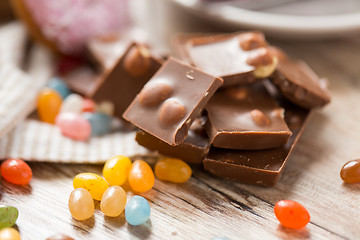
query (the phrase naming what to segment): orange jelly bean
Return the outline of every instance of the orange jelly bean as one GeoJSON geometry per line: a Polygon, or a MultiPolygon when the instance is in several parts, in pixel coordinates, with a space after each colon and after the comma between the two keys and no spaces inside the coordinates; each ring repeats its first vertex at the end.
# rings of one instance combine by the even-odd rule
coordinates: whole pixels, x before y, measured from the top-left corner
{"type": "Polygon", "coordinates": [[[155,179],[154,174],[151,168],[145,161],[141,160],[137,160],[135,161],[134,161],[130,170],[128,180],[129,184],[134,191],[139,192],[144,192],[149,190],[153,187],[155,179]]]}
{"type": "Polygon", "coordinates": [[[54,124],[55,122],[56,117],[60,110],[62,102],[62,98],[61,97],[56,91],[49,88],[45,88],[39,93],[37,103],[37,109],[40,120],[45,122],[54,124]]]}
{"type": "Polygon", "coordinates": [[[360,181],[360,159],[355,159],[357,160],[353,160],[346,163],[345,164],[342,168],[340,172],[340,175],[343,181],[347,183],[359,183],[360,181]]]}
{"type": "Polygon", "coordinates": [[[3,240],[20,240],[21,238],[20,234],[19,233],[16,229],[12,228],[5,228],[0,231],[0,239],[3,240]]]}
{"type": "Polygon", "coordinates": [[[2,176],[5,180],[14,184],[21,185],[25,185],[29,183],[32,177],[32,171],[28,164],[22,160],[20,159],[6,159],[1,165],[1,174],[2,176]]]}
{"type": "Polygon", "coordinates": [[[295,201],[289,200],[280,200],[282,201],[277,202],[274,208],[274,212],[276,217],[283,226],[289,228],[296,229],[300,229],[304,227],[308,224],[310,220],[310,216],[306,208],[299,203],[295,201]]]}
{"type": "Polygon", "coordinates": [[[175,183],[181,183],[185,182],[191,177],[192,171],[189,165],[183,161],[179,159],[171,158],[163,158],[158,161],[155,166],[155,175],[158,179],[175,183]]]}

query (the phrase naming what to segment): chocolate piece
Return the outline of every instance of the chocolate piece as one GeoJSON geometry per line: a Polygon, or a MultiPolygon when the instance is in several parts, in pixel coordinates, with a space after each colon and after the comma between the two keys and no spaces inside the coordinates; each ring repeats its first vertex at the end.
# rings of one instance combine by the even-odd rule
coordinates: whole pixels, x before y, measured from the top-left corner
{"type": "Polygon", "coordinates": [[[261,82],[234,88],[230,88],[217,92],[210,100],[206,108],[208,115],[208,120],[206,124],[206,129],[212,144],[216,147],[231,149],[243,149],[250,150],[265,149],[279,147],[285,144],[291,135],[291,132],[285,122],[283,115],[283,109],[278,105],[276,101],[267,91],[261,82]]]}
{"type": "Polygon", "coordinates": [[[71,90],[84,96],[89,97],[91,93],[95,90],[97,82],[100,81],[101,76],[93,69],[89,66],[82,66],[70,72],[63,76],[63,80],[64,80],[71,90]]]}
{"type": "Polygon", "coordinates": [[[222,84],[222,79],[214,77],[195,68],[177,61],[173,58],[169,58],[160,69],[145,86],[128,108],[123,115],[124,118],[143,130],[153,135],[163,141],[171,145],[177,145],[185,140],[187,136],[189,128],[194,119],[199,116],[204,107],[210,98],[214,93],[222,84]],[[160,98],[151,102],[156,102],[157,106],[152,106],[143,102],[144,94],[148,98],[160,98]],[[168,89],[166,94],[167,98],[165,99],[162,94],[158,94],[160,90],[153,90],[157,88],[163,89],[166,84],[168,89]]]}
{"type": "Polygon", "coordinates": [[[274,58],[273,51],[267,51],[267,44],[262,33],[256,32],[249,32],[245,33],[240,33],[213,35],[209,36],[194,37],[185,41],[185,38],[179,38],[177,41],[178,44],[183,44],[183,50],[178,48],[178,52],[183,58],[204,71],[224,79],[224,86],[227,86],[242,83],[248,83],[253,82],[261,78],[269,76],[275,69],[277,62],[274,58]],[[256,65],[253,65],[246,60],[254,54],[257,55],[256,65]],[[271,64],[267,61],[263,61],[259,58],[271,59],[271,64]],[[266,54],[255,54],[259,51],[262,52],[266,51],[266,54]],[[256,71],[259,66],[261,70],[256,71]],[[264,69],[266,63],[266,66],[271,66],[264,69]]]}
{"type": "Polygon", "coordinates": [[[292,151],[303,131],[310,117],[311,113],[309,110],[306,110],[289,103],[285,107],[285,119],[289,127],[293,134],[287,143],[281,147],[273,149],[253,151],[229,150],[217,148],[211,148],[209,154],[203,161],[204,169],[214,175],[244,183],[265,186],[274,186],[278,180],[285,165],[289,158],[292,151]]]}
{"type": "Polygon", "coordinates": [[[98,102],[107,101],[113,102],[115,106],[115,110],[114,115],[121,118],[122,115],[131,102],[149,79],[154,75],[156,71],[160,68],[161,64],[158,59],[153,58],[147,48],[141,44],[133,43],[127,49],[124,54],[113,68],[104,72],[101,77],[97,82],[89,96],[98,102]]]}
{"type": "Polygon", "coordinates": [[[151,150],[157,151],[161,154],[171,157],[179,158],[187,162],[196,164],[200,164],[209,151],[210,145],[209,140],[207,136],[202,134],[195,130],[190,129],[187,137],[184,142],[176,146],[172,146],[149,134],[145,132],[141,131],[137,132],[135,140],[141,145],[151,150]]]}
{"type": "Polygon", "coordinates": [[[294,103],[305,108],[321,107],[325,105],[331,101],[331,97],[324,80],[319,78],[305,62],[301,61],[293,61],[289,60],[279,62],[277,69],[274,75],[271,79],[273,83],[277,86],[283,95],[288,99],[294,103]]]}
{"type": "Polygon", "coordinates": [[[118,60],[124,53],[129,45],[133,42],[142,43],[146,43],[148,39],[147,35],[143,29],[133,27],[128,30],[126,30],[121,33],[114,33],[100,36],[90,40],[86,47],[88,57],[95,63],[96,67],[100,67],[100,70],[111,69],[118,60]]]}

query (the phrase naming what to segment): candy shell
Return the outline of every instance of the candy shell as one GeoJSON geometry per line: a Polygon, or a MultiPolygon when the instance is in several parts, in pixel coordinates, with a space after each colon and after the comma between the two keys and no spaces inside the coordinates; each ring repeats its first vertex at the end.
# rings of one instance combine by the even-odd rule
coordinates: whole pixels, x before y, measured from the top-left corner
{"type": "Polygon", "coordinates": [[[100,201],[104,193],[109,186],[109,184],[100,176],[96,174],[92,173],[81,173],[77,175],[76,175],[73,181],[73,186],[75,189],[78,188],[83,188],[87,190],[91,195],[93,199],[98,200],[100,201]]]}
{"type": "Polygon", "coordinates": [[[99,136],[104,135],[110,132],[111,128],[111,120],[112,120],[110,116],[102,113],[83,113],[82,116],[90,123],[91,127],[91,135],[94,136],[99,136]]]}
{"type": "Polygon", "coordinates": [[[75,140],[85,141],[86,140],[90,137],[91,133],[91,127],[90,123],[79,114],[78,113],[66,112],[67,113],[62,113],[58,115],[56,122],[60,129],[62,134],[66,136],[75,140]]]}
{"type": "Polygon", "coordinates": [[[131,198],[127,204],[125,208],[125,217],[128,223],[135,226],[144,224],[149,218],[150,216],[150,206],[146,199],[140,196],[136,195],[131,198]]]}
{"type": "Polygon", "coordinates": [[[13,226],[15,223],[18,217],[18,212],[17,208],[10,206],[4,205],[0,205],[0,229],[13,226]]]}
{"type": "Polygon", "coordinates": [[[28,164],[22,160],[20,159],[8,159],[3,162],[2,162],[0,171],[3,178],[7,181],[14,184],[21,185],[25,185],[29,183],[32,177],[32,171],[28,164]]]}
{"type": "Polygon", "coordinates": [[[5,228],[0,231],[0,239],[3,240],[20,240],[21,238],[20,234],[19,233],[16,229],[12,228],[5,228]]]}
{"type": "Polygon", "coordinates": [[[61,95],[62,99],[64,99],[68,97],[71,93],[67,85],[61,78],[57,77],[53,77],[47,84],[47,88],[48,87],[56,91],[61,95]]]}
{"type": "Polygon", "coordinates": [[[60,108],[62,104],[62,99],[60,95],[54,90],[49,88],[45,88],[39,93],[37,101],[37,110],[40,120],[44,122],[51,123],[55,123],[55,119],[60,110],[60,108]]]}
{"type": "Polygon", "coordinates": [[[81,113],[83,108],[83,99],[80,95],[76,94],[70,94],[63,102],[61,106],[60,112],[62,113],[66,112],[81,113]]]}

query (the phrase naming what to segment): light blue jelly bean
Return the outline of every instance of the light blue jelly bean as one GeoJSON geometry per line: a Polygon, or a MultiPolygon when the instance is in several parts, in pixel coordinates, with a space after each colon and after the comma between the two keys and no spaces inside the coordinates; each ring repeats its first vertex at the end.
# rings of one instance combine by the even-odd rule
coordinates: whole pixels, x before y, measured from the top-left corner
{"type": "Polygon", "coordinates": [[[88,112],[83,114],[83,117],[90,122],[91,128],[91,135],[94,136],[99,136],[104,135],[110,132],[111,128],[111,120],[112,120],[110,116],[102,113],[92,113],[88,112]]]}
{"type": "Polygon", "coordinates": [[[71,93],[67,85],[61,78],[57,77],[53,77],[47,84],[47,88],[48,87],[56,91],[61,95],[62,99],[64,99],[71,94],[71,93]]]}
{"type": "Polygon", "coordinates": [[[146,199],[140,196],[137,195],[132,197],[126,205],[125,210],[125,217],[128,223],[135,226],[143,224],[149,219],[150,215],[150,208],[149,204],[146,199]]]}

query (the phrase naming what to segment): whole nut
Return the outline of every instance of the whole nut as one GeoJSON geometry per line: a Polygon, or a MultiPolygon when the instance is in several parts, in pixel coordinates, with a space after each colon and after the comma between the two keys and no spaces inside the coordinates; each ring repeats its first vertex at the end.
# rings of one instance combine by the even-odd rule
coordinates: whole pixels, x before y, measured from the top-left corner
{"type": "Polygon", "coordinates": [[[269,126],[271,123],[270,119],[261,111],[257,109],[255,109],[250,112],[251,119],[252,118],[256,125],[261,126],[269,126]]]}
{"type": "Polygon", "coordinates": [[[131,48],[125,57],[124,62],[123,61],[125,71],[131,76],[136,77],[143,75],[150,69],[151,65],[150,53],[148,49],[145,45],[136,45],[131,48]]]}
{"type": "Polygon", "coordinates": [[[163,103],[160,108],[159,113],[159,120],[162,124],[166,125],[170,125],[176,123],[182,119],[185,115],[186,111],[185,106],[181,104],[181,103],[174,99],[169,99],[163,103]]]}
{"type": "Polygon", "coordinates": [[[228,95],[230,97],[237,100],[243,100],[247,98],[248,96],[248,90],[245,88],[229,88],[226,92],[228,95]]]}
{"type": "Polygon", "coordinates": [[[141,105],[148,107],[152,107],[157,105],[161,103],[168,98],[171,94],[173,90],[170,86],[165,83],[161,83],[146,84],[139,94],[139,101],[141,105]]]}
{"type": "Polygon", "coordinates": [[[267,45],[263,34],[259,33],[247,33],[240,35],[239,42],[240,40],[240,47],[245,51],[247,51],[262,47],[263,47],[267,45]]]}
{"type": "Polygon", "coordinates": [[[273,62],[273,57],[274,57],[271,51],[267,48],[266,48],[263,47],[256,50],[255,50],[249,54],[247,60],[246,59],[247,64],[248,64],[255,67],[271,65],[273,62]]]}

